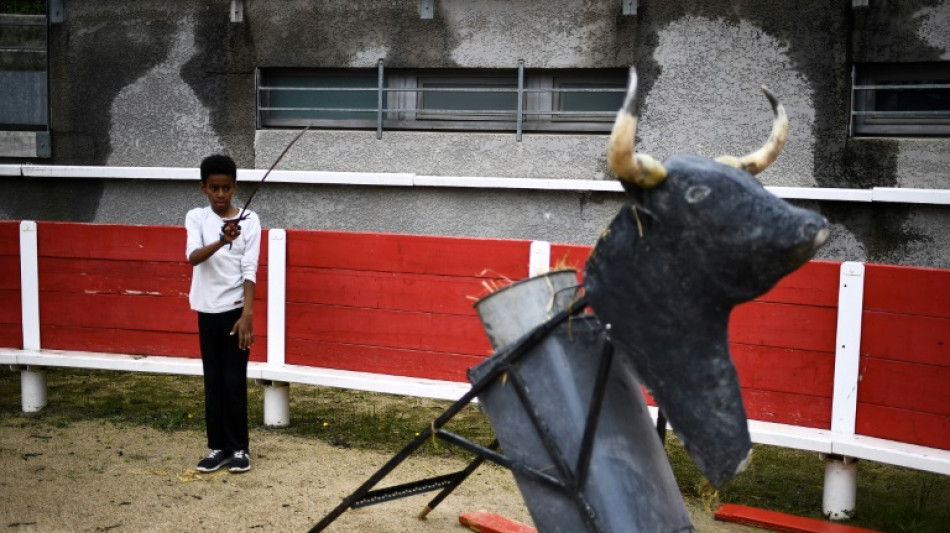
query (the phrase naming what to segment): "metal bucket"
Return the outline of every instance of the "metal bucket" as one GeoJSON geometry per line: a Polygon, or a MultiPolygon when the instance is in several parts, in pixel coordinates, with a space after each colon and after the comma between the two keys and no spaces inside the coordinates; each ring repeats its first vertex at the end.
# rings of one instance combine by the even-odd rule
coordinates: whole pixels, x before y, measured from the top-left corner
{"type": "Polygon", "coordinates": [[[543,323],[555,314],[565,309],[577,298],[581,285],[574,269],[558,270],[516,282],[485,297],[476,302],[475,306],[492,346],[496,351],[513,342],[543,323]]]}
{"type": "MultiPolygon", "coordinates": [[[[564,483],[568,489],[555,488],[513,467],[513,473],[537,528],[541,533],[616,532],[668,532],[690,530],[692,526],[663,448],[655,432],[637,378],[623,357],[614,357],[603,391],[604,396],[594,437],[586,483],[581,486],[573,485],[601,361],[605,356],[606,337],[599,321],[591,315],[580,315],[561,324],[532,347],[499,378],[483,388],[478,399],[489,418],[505,454],[512,462],[547,473],[564,483]]],[[[490,306],[476,304],[492,340],[506,345],[524,336],[556,312],[565,309],[575,297],[576,278],[573,271],[559,271],[547,275],[556,279],[530,278],[487,297],[496,301],[490,306]],[[515,324],[528,328],[519,332],[515,324]]],[[[469,378],[474,384],[485,378],[498,364],[499,353],[469,371],[469,378]]]]}

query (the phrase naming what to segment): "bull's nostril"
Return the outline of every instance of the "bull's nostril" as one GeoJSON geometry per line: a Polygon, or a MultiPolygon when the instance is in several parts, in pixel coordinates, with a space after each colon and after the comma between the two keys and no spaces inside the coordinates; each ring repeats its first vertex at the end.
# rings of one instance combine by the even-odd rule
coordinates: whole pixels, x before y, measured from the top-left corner
{"type": "Polygon", "coordinates": [[[803,223],[800,229],[800,234],[803,239],[812,243],[813,248],[818,248],[823,244],[829,235],[829,231],[823,218],[821,221],[810,221],[803,223]]]}

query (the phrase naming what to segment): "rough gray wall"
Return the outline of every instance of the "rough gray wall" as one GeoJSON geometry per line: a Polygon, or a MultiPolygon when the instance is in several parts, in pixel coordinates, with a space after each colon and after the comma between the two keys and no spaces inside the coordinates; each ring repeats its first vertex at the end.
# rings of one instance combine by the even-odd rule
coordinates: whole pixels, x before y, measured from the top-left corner
{"type": "Polygon", "coordinates": [[[254,105],[252,42],[245,26],[228,22],[228,2],[175,0],[165,2],[75,1],[66,4],[66,22],[51,26],[51,91],[54,159],[56,163],[125,166],[193,166],[209,151],[227,150],[244,166],[253,165],[254,105]]]}
{"type": "Polygon", "coordinates": [[[357,2],[341,2],[330,0],[291,0],[279,2],[252,2],[245,7],[245,16],[252,36],[259,45],[256,49],[259,65],[270,67],[374,67],[381,57],[389,67],[440,67],[515,68],[519,59],[524,59],[528,68],[585,67],[629,66],[633,56],[632,42],[636,24],[635,17],[621,17],[621,3],[589,0],[537,0],[529,2],[513,2],[509,0],[437,0],[433,19],[420,19],[418,0],[369,0],[357,2]]]}
{"type": "MultiPolygon", "coordinates": [[[[389,67],[469,67],[514,68],[522,58],[528,68],[637,66],[641,79],[639,149],[660,158],[684,151],[709,156],[746,153],[760,145],[770,131],[770,111],[757,86],[767,84],[784,102],[791,120],[789,145],[777,163],[760,176],[767,185],[861,188],[894,187],[950,188],[950,139],[848,138],[847,133],[851,61],[950,61],[950,4],[944,0],[874,0],[868,8],[853,9],[851,0],[784,2],[765,0],[641,1],[637,17],[621,16],[620,3],[588,0],[438,0],[433,20],[419,19],[417,0],[245,2],[245,23],[229,23],[227,0],[148,2],[72,0],[66,4],[66,23],[52,27],[53,162],[60,164],[131,166],[195,166],[209,151],[227,151],[244,167],[267,167],[293,134],[285,131],[255,131],[254,68],[259,67],[373,67],[381,57],[389,67]]],[[[619,206],[622,196],[604,193],[385,188],[271,184],[254,201],[266,226],[526,238],[591,244],[619,206]]],[[[512,133],[385,132],[381,141],[371,132],[312,131],[288,157],[281,168],[478,176],[604,179],[606,136],[527,134],[519,144],[512,133]]],[[[179,225],[186,209],[203,201],[194,183],[0,178],[0,217],[179,225]]],[[[824,258],[950,267],[950,208],[931,206],[818,202],[810,204],[832,222],[832,238],[821,253],[824,258]]]]}
{"type": "MultiPolygon", "coordinates": [[[[558,135],[524,134],[522,142],[516,142],[514,133],[475,133],[386,131],[378,141],[375,131],[313,131],[305,134],[280,162],[280,168],[291,170],[319,169],[323,171],[358,172],[407,172],[422,175],[578,179],[608,179],[605,135],[558,135]]],[[[299,131],[262,130],[257,133],[256,168],[268,168],[299,131]]]]}

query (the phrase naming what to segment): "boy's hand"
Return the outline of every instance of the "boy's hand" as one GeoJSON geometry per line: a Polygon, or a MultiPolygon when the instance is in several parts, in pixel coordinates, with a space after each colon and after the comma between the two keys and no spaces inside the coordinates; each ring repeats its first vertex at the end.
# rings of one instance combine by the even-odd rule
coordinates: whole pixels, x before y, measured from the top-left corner
{"type": "Polygon", "coordinates": [[[248,350],[253,343],[254,339],[251,315],[242,314],[233,327],[230,335],[237,335],[239,348],[242,350],[248,350]]]}
{"type": "Polygon", "coordinates": [[[241,227],[237,222],[237,220],[230,220],[226,221],[222,227],[222,235],[226,243],[231,244],[241,233],[241,227]]]}

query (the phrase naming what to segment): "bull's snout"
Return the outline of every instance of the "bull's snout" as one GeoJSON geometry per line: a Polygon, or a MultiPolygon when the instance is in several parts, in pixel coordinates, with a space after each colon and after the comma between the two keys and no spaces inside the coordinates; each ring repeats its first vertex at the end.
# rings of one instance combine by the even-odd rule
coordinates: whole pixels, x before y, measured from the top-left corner
{"type": "Polygon", "coordinates": [[[806,261],[812,258],[820,247],[825,243],[829,235],[829,230],[827,220],[819,214],[809,211],[798,211],[796,218],[797,229],[789,235],[793,239],[792,243],[787,241],[790,246],[785,254],[784,267],[796,268],[806,261]]]}
{"type": "Polygon", "coordinates": [[[822,246],[829,236],[829,232],[827,220],[823,217],[817,217],[817,219],[806,221],[801,228],[801,235],[804,241],[811,243],[813,250],[816,250],[822,246]]]}

